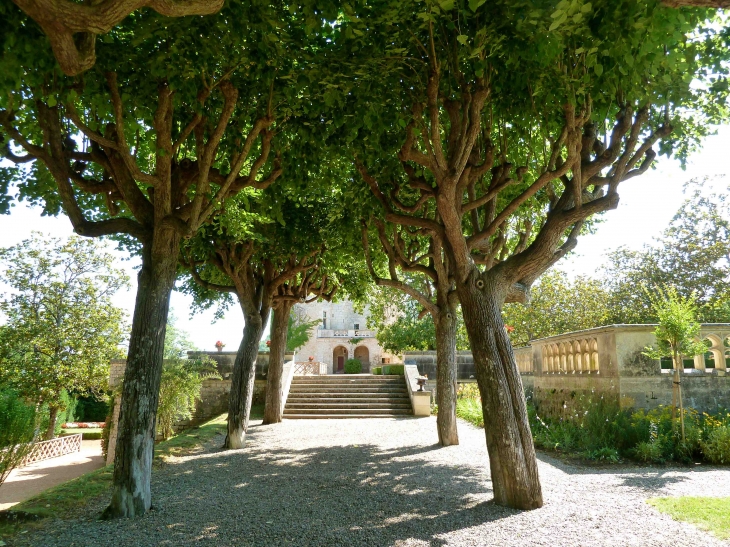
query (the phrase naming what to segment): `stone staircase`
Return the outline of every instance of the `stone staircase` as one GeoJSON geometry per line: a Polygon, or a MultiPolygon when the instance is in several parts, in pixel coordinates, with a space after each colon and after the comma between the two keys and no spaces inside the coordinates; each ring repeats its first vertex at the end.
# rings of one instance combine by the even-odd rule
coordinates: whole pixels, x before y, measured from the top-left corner
{"type": "Polygon", "coordinates": [[[399,375],[380,376],[369,375],[360,375],[294,376],[285,405],[283,417],[287,419],[370,418],[411,415],[413,412],[404,377],[399,375]]]}

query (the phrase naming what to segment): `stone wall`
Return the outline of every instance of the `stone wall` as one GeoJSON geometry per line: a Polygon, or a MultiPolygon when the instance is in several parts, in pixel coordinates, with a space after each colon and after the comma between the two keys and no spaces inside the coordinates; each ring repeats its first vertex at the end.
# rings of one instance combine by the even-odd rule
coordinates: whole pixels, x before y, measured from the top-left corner
{"type": "MultiPolygon", "coordinates": [[[[436,380],[436,366],[437,360],[435,351],[422,351],[420,352],[405,352],[403,355],[403,362],[407,365],[416,365],[420,373],[426,376],[431,380],[436,380]]],[[[475,371],[472,354],[468,351],[459,351],[457,354],[457,380],[473,380],[475,371]]]]}
{"type": "MultiPolygon", "coordinates": [[[[210,379],[204,381],[201,390],[200,400],[196,404],[196,408],[192,419],[175,422],[173,427],[176,432],[205,422],[228,411],[228,397],[231,385],[231,378],[236,352],[189,352],[189,358],[195,358],[201,356],[207,356],[216,362],[216,368],[222,379],[210,379]]],[[[259,352],[256,367],[256,375],[253,404],[263,404],[265,399],[266,377],[268,370],[269,352],[259,352]]],[[[120,407],[117,395],[113,406],[107,463],[113,463],[116,443],[120,407]]],[[[111,360],[109,384],[112,390],[118,388],[123,378],[127,360],[111,360]]],[[[286,361],[291,360],[293,354],[286,354],[286,361]]]]}
{"type": "MultiPolygon", "coordinates": [[[[659,361],[650,359],[643,354],[645,347],[657,344],[653,332],[656,325],[611,325],[532,341],[532,346],[513,349],[525,392],[544,413],[557,414],[570,412],[581,406],[601,401],[619,404],[624,408],[634,407],[648,409],[670,404],[672,399],[672,379],[670,370],[662,370],[659,361]]],[[[707,368],[704,356],[690,357],[696,368],[681,370],[684,405],[705,412],[712,412],[730,407],[730,378],[724,356],[730,357],[730,348],[723,350],[726,340],[730,340],[730,324],[704,324],[701,329],[701,339],[709,340],[712,344],[707,351],[713,352],[715,368],[707,368]]],[[[435,393],[436,351],[404,353],[404,363],[417,365],[419,371],[429,377],[428,387],[435,393]]],[[[474,363],[470,352],[457,352],[458,382],[474,382],[474,363]]]]}

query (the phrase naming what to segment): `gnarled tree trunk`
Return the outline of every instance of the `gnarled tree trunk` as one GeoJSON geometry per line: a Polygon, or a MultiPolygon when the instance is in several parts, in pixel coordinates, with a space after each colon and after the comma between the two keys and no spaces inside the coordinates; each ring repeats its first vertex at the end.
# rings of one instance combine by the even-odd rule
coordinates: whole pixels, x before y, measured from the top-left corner
{"type": "Polygon", "coordinates": [[[286,350],[288,322],[293,302],[285,301],[274,307],[270,339],[271,341],[270,349],[263,425],[282,422],[283,374],[283,369],[286,350]]]}
{"type": "Polygon", "coordinates": [[[164,343],[171,291],[176,277],[179,237],[172,229],[157,230],[152,242],[143,246],[141,270],[138,275],[138,286],[121,402],[114,466],[112,501],[105,512],[104,517],[134,517],[144,514],[151,506],[150,480],[155,434],[155,426],[162,367],[164,343]]]}
{"type": "Polygon", "coordinates": [[[457,324],[455,310],[446,303],[439,306],[439,311],[434,318],[436,339],[437,375],[436,402],[438,406],[437,425],[439,444],[443,446],[459,445],[456,416],[457,373],[456,350],[456,338],[457,324]]]}
{"type": "Polygon", "coordinates": [[[223,448],[238,449],[243,447],[248,426],[253,396],[255,377],[255,371],[259,345],[263,331],[269,312],[268,308],[262,313],[245,314],[245,323],[242,340],[239,347],[234,364],[229,402],[227,434],[223,448]]]}
{"type": "Polygon", "coordinates": [[[528,419],[522,383],[510,341],[501,316],[501,307],[507,290],[486,274],[480,276],[477,272],[473,272],[464,283],[457,283],[457,289],[474,359],[477,380],[482,400],[486,438],[495,502],[514,508],[527,510],[541,507],[543,502],[535,451],[528,419]]]}

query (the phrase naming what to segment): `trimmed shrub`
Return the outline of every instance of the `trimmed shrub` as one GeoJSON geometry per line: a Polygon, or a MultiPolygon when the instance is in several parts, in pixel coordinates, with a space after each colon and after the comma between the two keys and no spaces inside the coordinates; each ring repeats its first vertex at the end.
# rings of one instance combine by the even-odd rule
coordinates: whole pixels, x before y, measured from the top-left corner
{"type": "Polygon", "coordinates": [[[344,365],[344,374],[359,374],[362,369],[362,363],[357,359],[348,359],[344,365]]]}
{"type": "Polygon", "coordinates": [[[389,375],[390,373],[390,369],[391,365],[383,365],[382,368],[382,374],[385,375],[389,375]]]}
{"type": "Polygon", "coordinates": [[[371,372],[374,375],[382,375],[382,367],[374,367],[371,372]]]}
{"type": "Polygon", "coordinates": [[[16,392],[9,390],[0,392],[0,485],[4,482],[12,470],[19,465],[32,448],[35,435],[35,409],[19,398],[16,392]]]}
{"type": "Polygon", "coordinates": [[[388,374],[393,375],[404,375],[404,365],[390,365],[388,374]]]}

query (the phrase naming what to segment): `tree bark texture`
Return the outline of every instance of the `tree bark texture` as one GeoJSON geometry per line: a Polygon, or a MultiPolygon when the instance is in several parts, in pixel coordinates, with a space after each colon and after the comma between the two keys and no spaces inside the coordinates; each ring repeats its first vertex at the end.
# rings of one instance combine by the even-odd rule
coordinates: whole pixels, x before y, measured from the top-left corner
{"type": "Polygon", "coordinates": [[[59,408],[56,406],[49,406],[49,421],[47,429],[45,433],[45,440],[50,440],[54,438],[55,433],[55,429],[59,408]]]}
{"type": "Polygon", "coordinates": [[[256,364],[259,345],[265,324],[269,314],[268,309],[262,314],[246,314],[242,340],[239,347],[234,364],[229,402],[227,436],[225,441],[224,448],[233,449],[239,449],[243,447],[248,426],[254,388],[256,364]]]}
{"type": "Polygon", "coordinates": [[[150,480],[155,434],[155,426],[161,376],[165,335],[170,296],[176,278],[178,251],[180,237],[174,230],[159,229],[150,244],[143,246],[142,266],[138,276],[138,286],[133,321],[123,385],[114,467],[112,500],[104,514],[105,518],[122,517],[134,517],[144,514],[151,506],[150,480]]]}
{"type": "Polygon", "coordinates": [[[501,316],[501,308],[506,290],[486,275],[480,276],[475,270],[463,283],[457,283],[457,290],[462,306],[462,311],[472,350],[484,416],[486,440],[495,500],[498,504],[525,510],[540,508],[543,502],[535,451],[528,419],[523,387],[510,341],[501,316]]]}
{"type": "Polygon", "coordinates": [[[293,306],[293,301],[285,301],[273,308],[273,312],[270,341],[271,339],[268,370],[263,424],[281,423],[282,419],[283,379],[283,371],[287,341],[288,320],[293,306]]]}
{"type": "Polygon", "coordinates": [[[436,402],[438,406],[437,425],[439,444],[443,446],[459,445],[456,416],[457,378],[456,343],[457,322],[455,309],[445,304],[440,306],[437,314],[434,318],[436,339],[437,373],[437,381],[436,402]]]}

